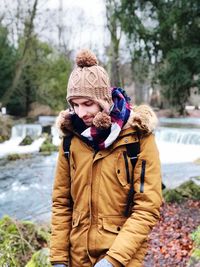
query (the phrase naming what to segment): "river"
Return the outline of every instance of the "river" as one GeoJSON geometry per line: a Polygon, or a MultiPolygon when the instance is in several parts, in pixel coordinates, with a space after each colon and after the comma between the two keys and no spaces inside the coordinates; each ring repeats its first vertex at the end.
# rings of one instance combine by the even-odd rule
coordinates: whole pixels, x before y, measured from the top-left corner
{"type": "MultiPolygon", "coordinates": [[[[6,214],[18,219],[50,222],[50,217],[51,197],[57,154],[56,152],[49,156],[43,156],[36,152],[30,158],[13,161],[8,161],[4,158],[0,158],[0,218],[6,214]]],[[[200,164],[196,164],[192,161],[200,157],[200,131],[197,129],[185,129],[178,132],[177,128],[173,128],[170,132],[168,128],[161,128],[160,133],[156,135],[156,139],[160,153],[162,166],[162,175],[164,184],[169,188],[173,188],[192,177],[200,176],[200,164]],[[177,143],[168,142],[171,137],[177,143]]]]}

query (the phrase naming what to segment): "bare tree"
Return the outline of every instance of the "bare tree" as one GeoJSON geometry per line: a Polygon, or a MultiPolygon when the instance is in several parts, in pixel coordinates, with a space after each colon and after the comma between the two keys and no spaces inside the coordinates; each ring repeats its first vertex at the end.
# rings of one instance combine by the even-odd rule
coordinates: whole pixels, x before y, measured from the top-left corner
{"type": "Polygon", "coordinates": [[[111,39],[110,45],[108,51],[109,60],[108,69],[111,80],[111,84],[115,86],[120,86],[121,84],[120,70],[119,61],[119,47],[122,34],[122,32],[120,22],[117,15],[117,11],[119,7],[119,1],[115,0],[106,0],[106,9],[107,27],[110,33],[111,39]]]}

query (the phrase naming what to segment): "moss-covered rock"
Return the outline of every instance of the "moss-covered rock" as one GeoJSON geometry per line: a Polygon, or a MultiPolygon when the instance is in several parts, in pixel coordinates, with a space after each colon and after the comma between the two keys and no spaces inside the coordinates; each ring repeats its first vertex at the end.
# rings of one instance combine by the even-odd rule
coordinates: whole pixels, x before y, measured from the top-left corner
{"type": "Polygon", "coordinates": [[[191,256],[189,262],[188,266],[190,267],[194,266],[198,267],[200,262],[200,226],[199,226],[196,231],[191,234],[191,237],[194,242],[194,248],[193,248],[191,256]]]}
{"type": "Polygon", "coordinates": [[[177,202],[179,203],[186,199],[200,200],[200,186],[191,180],[184,183],[178,187],[174,189],[165,189],[163,192],[163,196],[166,202],[177,202]]]}
{"type": "Polygon", "coordinates": [[[10,154],[7,156],[7,160],[12,161],[16,160],[23,159],[31,158],[33,156],[30,154],[22,154],[12,153],[14,154],[10,154]]]}
{"type": "MultiPolygon", "coordinates": [[[[25,221],[18,221],[14,220],[7,216],[4,216],[0,221],[0,266],[19,267],[25,266],[30,259],[33,253],[48,245],[49,235],[49,230],[41,226],[36,226],[34,223],[25,221]]],[[[42,264],[39,266],[43,266],[42,264]]]]}
{"type": "Polygon", "coordinates": [[[40,148],[40,152],[44,155],[49,155],[53,152],[58,151],[58,147],[53,144],[52,145],[52,140],[51,136],[48,136],[44,142],[43,143],[41,147],[40,148]]]}
{"type": "Polygon", "coordinates": [[[0,133],[1,139],[0,137],[0,142],[3,142],[10,138],[11,134],[11,129],[13,125],[13,120],[11,116],[7,115],[3,116],[0,116],[0,125],[1,125],[0,129],[0,133]]]}
{"type": "Polygon", "coordinates": [[[30,145],[32,144],[34,140],[33,141],[33,137],[32,139],[31,137],[27,135],[20,143],[19,145],[21,146],[30,145]]]}
{"type": "Polygon", "coordinates": [[[196,160],[195,159],[194,163],[199,164],[200,164],[200,158],[196,160]]]}
{"type": "Polygon", "coordinates": [[[42,248],[42,249],[38,251],[33,254],[31,260],[27,263],[25,267],[51,267],[52,265],[50,264],[49,257],[49,249],[47,248],[42,248]]]}

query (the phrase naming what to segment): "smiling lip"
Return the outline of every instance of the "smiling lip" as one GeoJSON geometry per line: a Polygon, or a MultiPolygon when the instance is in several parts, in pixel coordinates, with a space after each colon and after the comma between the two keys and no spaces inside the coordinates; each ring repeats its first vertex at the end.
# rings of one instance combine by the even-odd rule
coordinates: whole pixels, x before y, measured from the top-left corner
{"type": "Polygon", "coordinates": [[[83,120],[85,124],[93,122],[92,121],[93,117],[89,117],[84,119],[83,120]]]}

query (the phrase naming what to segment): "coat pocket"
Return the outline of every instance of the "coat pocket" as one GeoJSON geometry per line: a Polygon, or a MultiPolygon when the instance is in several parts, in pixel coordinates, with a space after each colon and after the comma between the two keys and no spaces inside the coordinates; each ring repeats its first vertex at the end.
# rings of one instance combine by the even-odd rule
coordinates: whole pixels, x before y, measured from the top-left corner
{"type": "Polygon", "coordinates": [[[126,220],[126,218],[120,217],[104,217],[103,220],[103,229],[112,233],[118,234],[126,220]]]}
{"type": "Polygon", "coordinates": [[[131,176],[130,178],[131,171],[130,168],[130,163],[127,156],[126,151],[121,151],[118,155],[116,163],[115,172],[116,170],[116,175],[120,184],[124,187],[128,184],[130,183],[131,176]]]}

